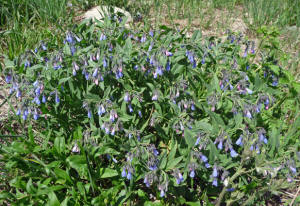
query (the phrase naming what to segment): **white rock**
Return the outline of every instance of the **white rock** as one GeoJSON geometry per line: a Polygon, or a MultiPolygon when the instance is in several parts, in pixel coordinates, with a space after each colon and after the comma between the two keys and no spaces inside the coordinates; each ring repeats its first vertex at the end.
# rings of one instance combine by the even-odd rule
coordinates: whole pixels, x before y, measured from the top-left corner
{"type": "Polygon", "coordinates": [[[237,18],[233,18],[229,21],[231,22],[230,29],[235,32],[241,32],[242,34],[246,34],[247,30],[247,26],[243,20],[244,19],[237,18]]]}
{"type": "Polygon", "coordinates": [[[133,21],[132,17],[131,17],[130,13],[122,9],[117,7],[105,6],[98,6],[89,10],[85,13],[84,13],[83,17],[84,19],[88,19],[92,18],[93,20],[96,19],[102,22],[104,17],[109,14],[109,11],[113,10],[115,15],[116,14],[120,13],[124,14],[124,17],[121,19],[125,20],[127,17],[126,25],[127,27],[129,23],[133,21]]]}

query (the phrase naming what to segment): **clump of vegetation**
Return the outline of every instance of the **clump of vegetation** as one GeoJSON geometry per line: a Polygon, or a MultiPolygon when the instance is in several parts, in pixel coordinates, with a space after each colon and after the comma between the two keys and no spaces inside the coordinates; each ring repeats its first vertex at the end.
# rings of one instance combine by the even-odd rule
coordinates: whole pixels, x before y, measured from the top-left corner
{"type": "Polygon", "coordinates": [[[273,195],[278,195],[282,189],[290,187],[299,174],[300,159],[299,146],[299,98],[300,86],[288,70],[281,67],[278,61],[277,33],[262,29],[263,41],[259,46],[238,34],[228,32],[228,38],[224,40],[215,38],[203,39],[197,30],[191,38],[163,26],[156,30],[136,31],[125,29],[121,17],[111,16],[102,23],[90,25],[85,22],[67,33],[63,42],[45,40],[14,59],[6,58],[3,76],[17,105],[14,109],[15,117],[23,127],[24,133],[10,143],[1,146],[0,151],[6,170],[13,171],[9,185],[0,194],[0,200],[19,205],[41,204],[60,205],[120,205],[124,203],[156,205],[173,204],[199,205],[203,203],[216,205],[242,202],[246,205],[268,200],[273,195]]]}
{"type": "Polygon", "coordinates": [[[12,58],[21,54],[28,48],[32,47],[43,39],[50,39],[55,40],[58,36],[62,36],[65,31],[74,24],[74,20],[76,16],[101,2],[98,0],[90,0],[86,1],[81,0],[77,1],[57,0],[37,0],[33,1],[29,0],[0,0],[0,44],[0,53],[5,54],[12,58]]]}

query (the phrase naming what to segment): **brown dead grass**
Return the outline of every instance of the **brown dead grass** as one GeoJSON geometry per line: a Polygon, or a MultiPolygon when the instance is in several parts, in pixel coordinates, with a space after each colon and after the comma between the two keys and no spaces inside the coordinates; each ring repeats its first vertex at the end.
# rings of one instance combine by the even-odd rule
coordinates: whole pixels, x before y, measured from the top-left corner
{"type": "MultiPolygon", "coordinates": [[[[162,25],[166,25],[171,27],[175,26],[176,29],[182,30],[188,28],[188,36],[194,31],[200,29],[204,37],[212,36],[216,36],[220,37],[224,36],[227,29],[245,34],[249,32],[247,27],[242,17],[242,7],[238,7],[235,13],[239,13],[236,15],[226,9],[214,9],[213,13],[209,8],[203,9],[201,14],[194,16],[189,20],[189,19],[179,15],[177,18],[171,17],[169,16],[168,11],[167,5],[163,5],[158,16],[155,10],[152,8],[147,19],[153,28],[157,24],[162,25]]],[[[170,9],[170,13],[176,13],[176,8],[170,9]]]]}
{"type": "MultiPolygon", "coordinates": [[[[249,40],[254,41],[257,47],[260,43],[260,39],[258,35],[255,31],[248,27],[247,23],[244,20],[244,11],[242,5],[236,5],[233,11],[225,8],[221,9],[213,9],[213,11],[209,8],[200,9],[202,13],[195,15],[192,19],[184,18],[184,14],[176,16],[178,18],[170,17],[168,13],[168,5],[163,4],[157,14],[153,6],[150,10],[149,16],[145,17],[150,25],[154,28],[159,25],[164,25],[182,30],[187,28],[187,35],[188,37],[192,35],[193,31],[197,30],[201,30],[203,37],[208,37],[215,36],[224,39],[226,36],[226,30],[230,30],[236,33],[240,33],[247,37],[249,40]]],[[[296,79],[300,79],[300,28],[288,27],[281,31],[280,42],[282,51],[289,55],[289,59],[283,67],[291,69],[296,74],[296,79]]],[[[170,13],[174,14],[176,11],[176,7],[170,9],[170,13]]],[[[186,9],[182,8],[183,12],[186,9]]],[[[144,25],[139,23],[139,26],[144,25]]],[[[251,22],[250,18],[249,22],[251,22]]]]}

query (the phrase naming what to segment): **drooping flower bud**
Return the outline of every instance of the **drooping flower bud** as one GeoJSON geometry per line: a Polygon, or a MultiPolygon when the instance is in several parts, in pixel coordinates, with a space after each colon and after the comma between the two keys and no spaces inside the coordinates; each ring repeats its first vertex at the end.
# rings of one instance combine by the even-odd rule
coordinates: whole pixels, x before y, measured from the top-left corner
{"type": "Polygon", "coordinates": [[[230,154],[232,158],[233,158],[238,156],[238,152],[237,154],[236,151],[232,148],[230,148],[230,154]]]}
{"type": "Polygon", "coordinates": [[[243,146],[243,139],[242,135],[241,135],[236,142],[236,145],[241,146],[243,146]]]}

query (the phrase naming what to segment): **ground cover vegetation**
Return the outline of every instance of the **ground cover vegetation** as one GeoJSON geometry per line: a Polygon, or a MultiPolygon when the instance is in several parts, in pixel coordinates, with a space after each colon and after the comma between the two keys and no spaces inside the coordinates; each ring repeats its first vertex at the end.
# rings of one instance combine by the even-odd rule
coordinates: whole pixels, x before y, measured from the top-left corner
{"type": "MultiPolygon", "coordinates": [[[[204,1],[103,1],[40,1],[3,1],[1,9],[1,73],[5,83],[2,89],[8,90],[8,95],[0,105],[8,104],[7,118],[0,123],[1,146],[0,151],[1,172],[0,199],[1,204],[20,205],[227,205],[299,205],[299,172],[300,160],[299,129],[300,125],[299,98],[300,87],[297,71],[299,64],[295,47],[289,47],[280,42],[283,34],[277,30],[299,26],[299,5],[292,1],[224,1],[220,0],[204,1]],[[249,29],[249,35],[260,40],[255,41],[241,33],[227,30],[223,36],[203,36],[201,30],[196,29],[192,20],[200,13],[241,7],[249,29]],[[125,27],[125,17],[108,14],[104,21],[93,23],[87,20],[74,24],[74,17],[83,11],[100,3],[107,3],[125,8],[133,14],[135,23],[131,29],[125,27]],[[182,18],[188,19],[185,30],[177,25],[176,20],[182,18]]],[[[201,28],[205,30],[208,26],[203,20],[201,28]]],[[[296,36],[289,36],[298,44],[296,36]]],[[[225,24],[218,29],[224,29],[225,24]]]]}

